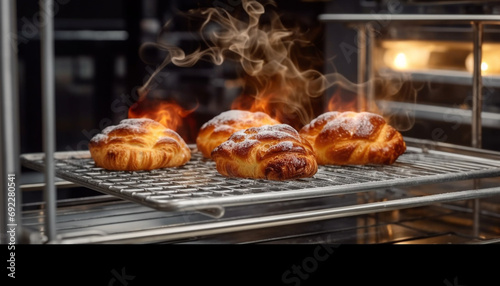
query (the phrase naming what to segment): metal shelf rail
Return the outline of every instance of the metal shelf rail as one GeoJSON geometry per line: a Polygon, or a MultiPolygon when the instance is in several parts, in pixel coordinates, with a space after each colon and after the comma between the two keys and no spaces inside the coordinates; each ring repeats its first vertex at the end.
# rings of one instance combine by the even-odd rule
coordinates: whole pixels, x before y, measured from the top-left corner
{"type": "MultiPolygon", "coordinates": [[[[205,159],[196,149],[192,146],[192,159],[183,167],[161,169],[149,171],[110,171],[96,167],[88,151],[72,152],[55,152],[56,176],[106,194],[112,195],[162,211],[198,211],[218,219],[224,215],[224,209],[229,206],[239,206],[343,195],[393,187],[410,186],[500,176],[500,161],[485,158],[448,153],[408,146],[406,152],[392,165],[340,166],[321,166],[313,178],[307,178],[290,181],[273,181],[231,178],[224,177],[217,172],[213,161],[205,159]]],[[[44,154],[22,154],[23,165],[42,172],[45,168],[43,160],[44,154]]]]}
{"type": "MultiPolygon", "coordinates": [[[[483,77],[481,68],[484,25],[500,25],[500,15],[477,15],[473,14],[467,15],[427,14],[336,14],[331,13],[319,15],[319,19],[326,23],[346,23],[353,26],[357,30],[358,36],[358,82],[363,83],[370,79],[374,78],[374,68],[371,56],[373,51],[375,38],[374,33],[376,24],[388,25],[392,22],[396,22],[399,24],[432,24],[446,25],[453,24],[470,24],[472,28],[473,58],[471,124],[471,146],[475,148],[482,148],[482,114],[483,92],[483,77]]],[[[373,81],[370,81],[365,90],[361,86],[358,96],[366,100],[368,107],[375,106],[374,87],[373,81]]],[[[474,200],[474,229],[478,230],[479,218],[479,199],[474,200]]],[[[476,185],[480,184],[476,181],[476,185]]]]}
{"type": "MultiPolygon", "coordinates": [[[[381,22],[385,25],[391,22],[418,24],[428,23],[439,24],[470,24],[472,28],[473,54],[473,65],[472,86],[473,90],[472,109],[472,131],[471,146],[477,148],[481,148],[482,132],[481,123],[483,78],[481,69],[482,55],[483,33],[484,25],[500,25],[500,15],[471,15],[424,14],[321,14],[318,19],[326,23],[331,23],[335,22],[351,24],[357,30],[359,43],[358,60],[358,82],[363,83],[374,77],[374,70],[370,55],[372,54],[375,39],[374,35],[375,23],[381,22]]],[[[370,84],[366,90],[360,90],[359,96],[366,97],[369,106],[374,103],[374,87],[370,84]]]]}
{"type": "MultiPolygon", "coordinates": [[[[198,237],[217,235],[234,232],[253,230],[322,221],[334,219],[395,210],[401,210],[407,208],[413,208],[472,199],[492,197],[500,194],[500,187],[494,187],[477,190],[469,190],[431,195],[412,197],[355,205],[331,207],[324,209],[302,210],[289,213],[267,214],[260,216],[198,221],[194,221],[190,216],[181,212],[167,213],[156,212],[151,220],[167,221],[171,218],[175,219],[174,223],[170,222],[169,226],[159,225],[142,217],[140,213],[136,214],[137,220],[145,220],[140,222],[142,225],[133,230],[130,225],[125,222],[126,218],[118,216],[108,219],[112,215],[116,215],[116,212],[107,211],[100,213],[92,213],[95,217],[94,221],[105,221],[110,225],[89,225],[87,220],[80,223],[86,231],[75,231],[67,230],[59,235],[54,243],[72,244],[135,243],[153,243],[179,241],[192,239],[198,237]],[[107,220],[99,215],[108,216],[107,220]]],[[[77,224],[79,222],[71,221],[70,215],[66,215],[69,222],[61,222],[61,225],[77,224]]],[[[60,215],[64,217],[65,213],[60,215]]]]}

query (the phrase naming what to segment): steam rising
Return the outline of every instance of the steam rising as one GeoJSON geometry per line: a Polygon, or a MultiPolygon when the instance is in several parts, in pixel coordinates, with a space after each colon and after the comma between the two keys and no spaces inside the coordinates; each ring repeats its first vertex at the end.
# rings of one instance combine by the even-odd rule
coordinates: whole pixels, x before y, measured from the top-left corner
{"type": "Polygon", "coordinates": [[[241,78],[243,94],[233,104],[232,109],[245,109],[255,111],[263,111],[284,123],[299,122],[291,125],[297,128],[309,122],[315,117],[312,100],[324,95],[325,90],[335,85],[340,88],[355,92],[359,89],[359,85],[351,82],[338,73],[323,74],[315,69],[301,68],[294,56],[294,49],[308,43],[300,33],[284,26],[279,17],[274,11],[264,9],[268,5],[275,6],[274,2],[270,1],[264,4],[250,0],[242,0],[242,8],[245,14],[236,16],[221,8],[209,8],[190,11],[188,15],[201,17],[203,21],[199,33],[204,44],[203,48],[199,48],[188,54],[180,48],[164,42],[149,43],[145,46],[151,45],[167,52],[166,58],[155,72],[139,91],[142,97],[148,93],[152,81],[158,72],[170,63],[182,67],[191,67],[201,60],[207,60],[217,65],[221,65],[226,60],[235,61],[239,63],[244,73],[241,78]]]}

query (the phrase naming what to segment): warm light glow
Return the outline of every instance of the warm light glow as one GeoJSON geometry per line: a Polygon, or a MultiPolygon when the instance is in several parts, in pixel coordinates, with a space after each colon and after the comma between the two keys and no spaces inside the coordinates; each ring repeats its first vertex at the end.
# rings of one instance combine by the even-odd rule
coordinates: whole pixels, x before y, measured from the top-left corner
{"type": "MultiPolygon", "coordinates": [[[[500,74],[500,55],[496,51],[490,50],[485,50],[482,55],[481,70],[484,75],[491,75],[495,74],[496,75],[500,74]]],[[[474,57],[472,52],[467,57],[465,62],[465,66],[468,72],[472,73],[474,69],[474,57]]]]}
{"type": "Polygon", "coordinates": [[[404,55],[402,52],[397,54],[394,60],[394,64],[395,68],[400,69],[406,69],[408,66],[408,64],[405,53],[404,55]]]}
{"type": "Polygon", "coordinates": [[[483,71],[487,71],[488,69],[488,64],[486,62],[482,62],[481,66],[481,70],[483,71]]]}
{"type": "Polygon", "coordinates": [[[398,48],[398,47],[387,49],[384,53],[383,57],[383,61],[387,67],[397,70],[410,70],[423,69],[428,68],[430,53],[430,48],[422,46],[418,47],[404,47],[398,48]]]}

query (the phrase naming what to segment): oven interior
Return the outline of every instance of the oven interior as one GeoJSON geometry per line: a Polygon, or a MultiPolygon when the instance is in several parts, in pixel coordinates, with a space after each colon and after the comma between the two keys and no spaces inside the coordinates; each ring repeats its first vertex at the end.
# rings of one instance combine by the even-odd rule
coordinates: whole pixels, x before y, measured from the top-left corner
{"type": "Polygon", "coordinates": [[[236,10],[235,1],[141,1],[126,4],[119,1],[109,1],[96,10],[94,1],[80,1],[60,2],[54,19],[56,120],[55,177],[56,199],[54,211],[45,199],[43,133],[41,121],[41,91],[40,33],[29,30],[39,7],[35,4],[17,7],[17,26],[20,39],[17,46],[19,55],[20,157],[21,170],[19,192],[22,202],[19,240],[23,243],[187,243],[351,243],[358,244],[389,243],[393,244],[500,243],[500,127],[500,72],[497,68],[500,16],[494,21],[480,19],[482,60],[480,78],[481,100],[477,104],[477,70],[474,66],[475,36],[472,21],[407,21],[397,18],[402,15],[496,16],[500,11],[500,4],[455,1],[436,6],[423,1],[352,1],[348,4],[331,1],[275,1],[284,24],[298,24],[309,32],[314,44],[308,51],[322,60],[309,64],[326,73],[337,72],[353,83],[356,89],[330,88],[315,100],[316,112],[321,113],[331,103],[339,110],[371,111],[384,114],[405,137],[409,151],[393,166],[323,167],[313,179],[281,183],[223,178],[214,171],[213,163],[200,157],[193,144],[200,125],[228,108],[241,91],[237,84],[240,67],[231,61],[218,66],[204,61],[186,69],[169,64],[156,75],[154,100],[174,100],[186,109],[197,107],[185,120],[190,127],[183,136],[193,149],[193,159],[186,167],[158,172],[117,173],[95,168],[88,154],[87,141],[106,126],[118,123],[137,100],[137,89],[154,73],[165,54],[160,50],[142,49],[144,43],[157,40],[159,33],[171,43],[188,51],[198,48],[200,39],[191,33],[194,25],[178,13],[204,6],[236,10]],[[55,223],[47,222],[52,214],[55,223]]]}

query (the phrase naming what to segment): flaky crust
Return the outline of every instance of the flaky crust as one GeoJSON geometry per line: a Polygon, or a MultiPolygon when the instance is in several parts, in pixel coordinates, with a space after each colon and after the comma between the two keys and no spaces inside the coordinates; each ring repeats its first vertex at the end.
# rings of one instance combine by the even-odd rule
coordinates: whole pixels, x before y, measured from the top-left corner
{"type": "Polygon", "coordinates": [[[377,164],[391,164],[395,162],[398,157],[406,151],[406,145],[401,134],[387,123],[380,115],[367,112],[337,112],[333,111],[322,114],[301,129],[300,134],[311,143],[315,151],[318,164],[323,165],[354,165],[377,164]]]}
{"type": "Polygon", "coordinates": [[[239,110],[230,110],[221,113],[202,125],[196,139],[197,148],[202,153],[205,158],[210,158],[212,150],[213,150],[219,145],[228,139],[234,132],[252,127],[257,127],[265,125],[270,125],[279,124],[279,122],[262,112],[254,112],[239,110]]]}
{"type": "Polygon", "coordinates": [[[224,176],[246,178],[276,180],[285,180],[311,177],[317,172],[318,168],[311,145],[303,138],[301,137],[295,129],[288,125],[284,124],[277,125],[269,125],[258,127],[253,127],[243,130],[238,131],[229,137],[229,139],[221,144],[212,151],[211,155],[216,164],[217,171],[224,176]]]}
{"type": "Polygon", "coordinates": [[[181,166],[190,160],[191,156],[191,152],[184,140],[174,131],[165,127],[158,122],[150,119],[142,118],[136,118],[132,119],[124,119],[118,125],[106,127],[103,131],[92,138],[89,143],[89,148],[91,155],[97,166],[110,170],[122,170],[126,171],[145,170],[149,170],[161,168],[181,166]]]}

